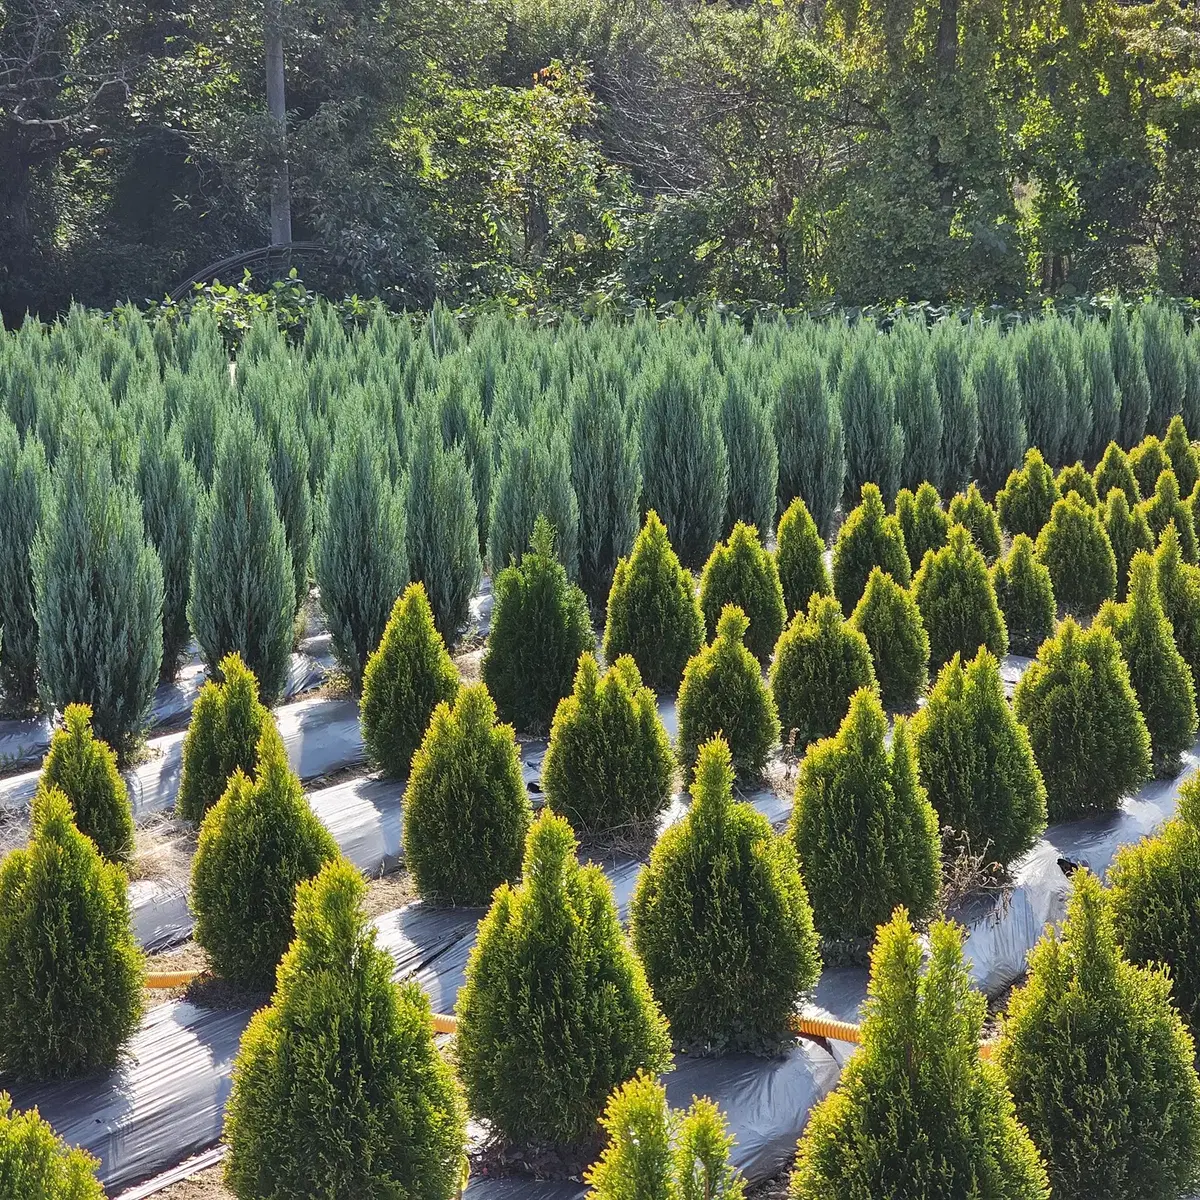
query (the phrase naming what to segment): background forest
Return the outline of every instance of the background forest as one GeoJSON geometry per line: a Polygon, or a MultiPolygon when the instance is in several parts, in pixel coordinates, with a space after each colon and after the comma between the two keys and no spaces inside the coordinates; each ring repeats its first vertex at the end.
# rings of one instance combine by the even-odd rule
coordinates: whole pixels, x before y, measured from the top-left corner
{"type": "MultiPolygon", "coordinates": [[[[321,242],[331,253],[305,279],[327,293],[377,294],[399,307],[432,303],[586,307],[605,297],[622,304],[692,298],[793,305],[832,299],[853,305],[900,299],[1013,303],[1031,294],[1150,288],[1200,295],[1200,0],[1128,5],[1106,0],[753,0],[738,4],[661,0],[283,0],[294,238],[321,242]]],[[[0,313],[10,325],[30,307],[48,316],[73,298],[91,306],[156,296],[213,258],[268,243],[269,169],[278,152],[265,111],[262,2],[195,0],[186,10],[166,0],[0,0],[0,313]]]]}

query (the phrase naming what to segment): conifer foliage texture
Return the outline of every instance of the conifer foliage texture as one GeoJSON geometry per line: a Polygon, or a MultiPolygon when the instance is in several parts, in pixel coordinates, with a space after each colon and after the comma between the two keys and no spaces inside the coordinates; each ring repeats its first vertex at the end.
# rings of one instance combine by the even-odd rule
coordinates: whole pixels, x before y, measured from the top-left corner
{"type": "Polygon", "coordinates": [[[815,984],[820,967],[812,913],[791,845],[774,834],[766,818],[747,804],[733,802],[733,772],[729,749],[722,739],[714,739],[700,748],[689,812],[663,834],[639,878],[631,907],[632,939],[677,1044],[699,1051],[760,1050],[777,1044],[798,998],[815,984]]]}
{"type": "Polygon", "coordinates": [[[1097,511],[1085,504],[1074,494],[1055,503],[1049,520],[1038,536],[1036,544],[1038,556],[1049,571],[1058,605],[1067,612],[1086,617],[1095,614],[1104,600],[1116,597],[1116,561],[1112,546],[1097,511]]]}
{"type": "Polygon", "coordinates": [[[96,1176],[98,1161],[78,1148],[69,1148],[36,1110],[13,1111],[9,1094],[0,1091],[0,1194],[25,1200],[103,1200],[104,1192],[96,1176]]]}
{"type": "Polygon", "coordinates": [[[775,560],[762,546],[755,528],[738,521],[727,540],[714,547],[701,576],[699,596],[709,638],[715,635],[721,612],[728,603],[742,608],[749,621],[746,637],[747,648],[763,665],[769,661],[787,618],[782,589],[775,560]]]}
{"type": "Polygon", "coordinates": [[[852,613],[864,591],[872,569],[877,566],[902,586],[907,588],[911,579],[910,565],[901,527],[896,517],[887,515],[880,490],[873,483],[863,485],[861,502],[846,518],[833,547],[832,572],[834,592],[846,615],[852,613]]]}
{"type": "Polygon", "coordinates": [[[428,1002],[415,982],[393,985],[391,956],[379,948],[361,907],[366,886],[353,866],[340,859],[327,865],[315,879],[298,887],[295,915],[296,937],[283,959],[271,1003],[253,1016],[236,1061],[225,1129],[229,1152],[224,1176],[238,1197],[315,1196],[402,1196],[410,1200],[453,1200],[465,1182],[465,1109],[451,1069],[435,1046],[428,1002]]]}
{"type": "Polygon", "coordinates": [[[779,520],[776,536],[776,564],[788,617],[807,610],[810,598],[814,593],[825,595],[832,594],[832,587],[824,559],[825,546],[817,527],[802,498],[796,497],[779,520]]]}
{"type": "Polygon", "coordinates": [[[991,581],[1009,638],[1010,650],[1017,655],[1034,656],[1043,641],[1053,633],[1057,612],[1050,572],[1037,557],[1034,545],[1027,535],[1019,534],[1013,540],[1008,554],[991,568],[991,581]]]}
{"type": "Polygon", "coordinates": [[[850,618],[850,624],[864,635],[870,648],[883,706],[890,711],[903,711],[915,707],[928,682],[929,642],[921,612],[910,591],[897,584],[892,577],[877,567],[872,570],[862,597],[850,618]]]}
{"type": "Polygon", "coordinates": [[[577,1141],[590,1136],[612,1089],[642,1070],[658,1072],[669,1062],[669,1031],[652,995],[641,964],[625,941],[610,884],[598,867],[577,863],[575,840],[566,819],[545,811],[529,830],[521,884],[498,888],[467,964],[466,981],[456,1004],[458,1065],[473,1115],[487,1119],[502,1136],[513,1142],[577,1141]]]}

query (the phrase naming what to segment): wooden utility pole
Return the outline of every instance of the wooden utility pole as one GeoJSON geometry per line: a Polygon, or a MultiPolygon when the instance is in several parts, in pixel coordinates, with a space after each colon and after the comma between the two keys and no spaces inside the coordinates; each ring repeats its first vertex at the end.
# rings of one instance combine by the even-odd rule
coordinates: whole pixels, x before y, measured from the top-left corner
{"type": "Polygon", "coordinates": [[[289,172],[287,154],[287,120],[283,45],[282,0],[266,0],[264,37],[266,64],[266,85],[268,110],[274,126],[275,142],[273,149],[271,192],[271,245],[286,245],[292,242],[289,172]]]}

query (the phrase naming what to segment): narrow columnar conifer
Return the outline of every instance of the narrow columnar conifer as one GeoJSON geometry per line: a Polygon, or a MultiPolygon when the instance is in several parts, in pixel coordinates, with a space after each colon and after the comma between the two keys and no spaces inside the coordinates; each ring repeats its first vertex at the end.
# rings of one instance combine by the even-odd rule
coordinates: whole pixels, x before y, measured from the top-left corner
{"type": "Polygon", "coordinates": [[[722,532],[728,535],[735,525],[742,522],[762,530],[768,530],[776,514],[778,475],[778,453],[772,427],[772,415],[734,363],[734,368],[725,374],[725,389],[720,414],[721,429],[728,457],[728,494],[722,532]]]}
{"type": "Polygon", "coordinates": [[[631,937],[677,1045],[702,1052],[760,1051],[780,1045],[797,1001],[814,986],[821,967],[812,914],[792,846],[773,832],[767,819],[746,803],[732,799],[734,773],[728,745],[719,737],[700,747],[690,810],[656,843],[648,865],[640,874],[631,907],[631,937]]]}
{"type": "Polygon", "coordinates": [[[984,333],[971,359],[969,381],[978,401],[980,432],[976,463],[978,481],[990,496],[999,490],[1011,471],[1018,468],[1028,443],[1026,423],[1022,411],[1020,388],[1010,346],[995,328],[991,328],[984,333]]]}
{"type": "Polygon", "coordinates": [[[1034,656],[1043,641],[1053,633],[1057,612],[1057,607],[1049,571],[1037,557],[1033,542],[1024,534],[1014,537],[1009,553],[991,567],[991,580],[1009,637],[1009,647],[1012,653],[1024,656],[1034,656]]]}
{"type": "Polygon", "coordinates": [[[1121,397],[1109,349],[1109,334],[1101,318],[1094,317],[1086,320],[1081,333],[1081,346],[1092,413],[1092,423],[1087,461],[1097,463],[1106,448],[1120,434],[1121,408],[1121,397]]]}
{"type": "Polygon", "coordinates": [[[873,483],[865,483],[862,488],[861,503],[849,513],[833,546],[832,563],[832,577],[834,592],[845,614],[852,613],[863,593],[872,569],[878,567],[890,575],[901,586],[907,587],[911,580],[911,571],[902,529],[896,517],[887,514],[879,488],[873,483]]]}
{"type": "Polygon", "coordinates": [[[1191,496],[1200,477],[1200,461],[1189,437],[1183,418],[1177,414],[1172,417],[1163,442],[1163,448],[1177,479],[1181,496],[1191,496]]]}
{"type": "Polygon", "coordinates": [[[835,1091],[814,1108],[802,1137],[789,1191],[791,1200],[853,1200],[886,1196],[894,1200],[958,1200],[969,1195],[994,1200],[1050,1200],[1046,1172],[1030,1136],[1018,1120],[1002,1073],[980,1057],[978,1043],[986,1013],[986,999],[971,986],[963,959],[961,930],[949,920],[933,924],[927,956],[906,912],[901,908],[879,929],[872,955],[861,1048],[850,1060],[835,1091]]]}
{"type": "Polygon", "coordinates": [[[1159,475],[1152,494],[1139,507],[1145,516],[1148,527],[1157,540],[1161,536],[1168,523],[1174,523],[1180,546],[1181,554],[1186,562],[1193,563],[1197,562],[1197,540],[1190,508],[1180,497],[1179,487],[1173,471],[1168,467],[1159,475]]]}
{"type": "Polygon", "coordinates": [[[971,482],[966,492],[955,495],[951,500],[948,510],[949,525],[961,525],[968,530],[975,545],[990,564],[1000,557],[1002,546],[1000,524],[994,507],[986,501],[975,484],[971,482]]]}
{"type": "Polygon", "coordinates": [[[1200,679],[1200,569],[1183,562],[1174,525],[1169,524],[1154,552],[1158,589],[1165,613],[1171,624],[1176,645],[1192,672],[1193,680],[1200,679]]]}
{"type": "Polygon", "coordinates": [[[1117,569],[1116,597],[1122,598],[1127,594],[1129,563],[1138,551],[1154,551],[1156,539],[1148,524],[1143,506],[1139,504],[1130,509],[1125,493],[1120,487],[1112,487],[1102,510],[1103,525],[1113,548],[1117,569]]]}
{"type": "Polygon", "coordinates": [[[942,453],[943,417],[927,335],[923,327],[914,335],[898,334],[894,328],[890,338],[900,337],[901,343],[893,353],[893,367],[896,415],[904,435],[904,451],[897,478],[899,484],[914,489],[923,481],[939,481],[943,473],[942,453]]]}
{"type": "Polygon", "coordinates": [[[937,323],[932,332],[930,342],[937,390],[942,412],[942,477],[940,481],[929,481],[946,494],[952,495],[964,487],[972,475],[980,437],[979,400],[970,381],[967,366],[968,349],[962,326],[952,319],[937,323]]]}
{"type": "Polygon", "coordinates": [[[806,609],[812,594],[832,595],[832,585],[825,562],[825,544],[803,499],[796,496],[781,517],[776,532],[776,564],[784,597],[785,607],[789,617],[806,609]]]}
{"type": "Polygon", "coordinates": [[[1130,467],[1137,481],[1142,498],[1147,499],[1153,494],[1159,475],[1172,465],[1159,438],[1151,434],[1130,450],[1128,456],[1130,467]]]}
{"type": "Polygon", "coordinates": [[[1175,1200],[1193,1193],[1200,1181],[1200,1083],[1194,1066],[1195,1046],[1172,1001],[1170,979],[1163,971],[1133,966],[1117,944],[1112,915],[1099,881],[1086,869],[1077,870],[1062,932],[1049,928],[1031,954],[1028,981],[1010,997],[996,1057],[1012,1092],[1018,1114],[1044,1157],[1054,1196],[1069,1200],[1083,1200],[1102,1195],[1119,1200],[1147,1197],[1175,1200]]]}
{"type": "Polygon", "coordinates": [[[814,909],[816,928],[826,942],[858,944],[869,938],[897,905],[905,905],[922,921],[934,910],[940,879],[940,846],[937,817],[919,781],[911,734],[904,718],[896,721],[890,748],[886,745],[887,722],[877,696],[864,688],[853,696],[848,714],[835,736],[812,746],[801,763],[789,833],[800,857],[802,874],[814,909]]]}
{"type": "Polygon", "coordinates": [[[1014,709],[1019,720],[1025,725],[1047,789],[1048,818],[1052,821],[1071,820],[1088,814],[1115,810],[1123,796],[1134,792],[1151,773],[1150,737],[1116,639],[1108,629],[1096,626],[1085,631],[1070,617],[1060,627],[1056,635],[1042,643],[1035,661],[1023,674],[1014,693],[1014,709]]]}
{"type": "MultiPolygon", "coordinates": [[[[1057,466],[1061,460],[1063,443],[1068,427],[1067,404],[1068,383],[1057,353],[1054,318],[1040,318],[1025,323],[1009,334],[1020,387],[1023,414],[1030,447],[1036,447],[1050,466],[1057,466]]],[[[1011,532],[1026,532],[1035,537],[1037,530],[1018,528],[1011,532]]],[[[1002,512],[1001,521],[1008,527],[1002,512]]]]}
{"type": "Polygon", "coordinates": [[[836,397],[845,433],[846,469],[843,502],[848,506],[867,484],[873,484],[889,501],[899,486],[904,456],[904,432],[895,415],[895,399],[891,368],[873,329],[864,328],[852,336],[837,378],[836,397]]]}
{"type": "Polygon", "coordinates": [[[1131,325],[1125,306],[1118,297],[1112,306],[1108,326],[1110,355],[1117,384],[1121,396],[1119,434],[1116,439],[1124,446],[1133,447],[1145,436],[1150,409],[1150,388],[1142,352],[1140,330],[1131,325]]]}
{"type": "Polygon", "coordinates": [[[1186,343],[1182,314],[1159,301],[1153,300],[1140,306],[1138,316],[1141,332],[1142,351],[1149,386],[1150,402],[1147,424],[1148,431],[1161,435],[1167,430],[1170,420],[1182,412],[1187,383],[1186,343]]]}
{"type": "Polygon", "coordinates": [[[920,610],[910,590],[902,587],[877,566],[872,571],[862,596],[848,623],[863,634],[869,646],[883,706],[890,711],[908,711],[915,707],[928,682],[929,640],[920,610]]]}

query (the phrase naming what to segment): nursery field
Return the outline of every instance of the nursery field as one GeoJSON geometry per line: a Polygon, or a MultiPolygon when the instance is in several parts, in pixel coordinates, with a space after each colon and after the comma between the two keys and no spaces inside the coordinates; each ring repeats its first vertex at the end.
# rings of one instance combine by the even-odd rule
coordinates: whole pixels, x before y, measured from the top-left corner
{"type": "Polygon", "coordinates": [[[1187,1197],[1200,1192],[1200,1091],[1192,1033],[1200,1013],[1200,543],[1200,330],[1169,304],[1114,302],[1108,311],[1019,321],[692,320],[530,324],[494,317],[376,315],[354,327],[322,305],[292,338],[261,319],[232,347],[203,309],[183,321],[85,313],[0,334],[0,1194],[57,1198],[402,1196],[483,1200],[734,1200],[760,1185],[809,1197],[1187,1197]]]}

